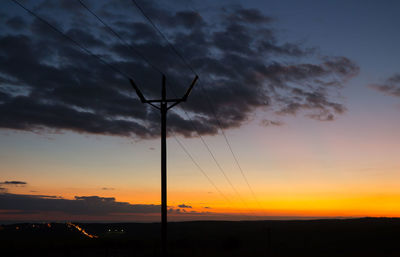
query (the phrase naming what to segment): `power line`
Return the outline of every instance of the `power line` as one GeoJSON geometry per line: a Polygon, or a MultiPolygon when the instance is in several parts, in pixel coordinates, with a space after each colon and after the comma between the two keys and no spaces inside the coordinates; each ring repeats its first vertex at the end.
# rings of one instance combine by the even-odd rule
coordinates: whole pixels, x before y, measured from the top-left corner
{"type": "Polygon", "coordinates": [[[99,21],[113,34],[122,42],[125,46],[126,47],[132,51],[137,55],[143,59],[146,63],[154,69],[161,74],[163,74],[164,73],[145,56],[132,46],[132,45],[122,38],[122,36],[110,26],[105,22],[95,13],[82,1],[81,0],[77,0],[82,6],[99,21]]]}
{"type": "MultiPolygon", "coordinates": [[[[221,191],[213,182],[211,179],[204,171],[200,166],[194,159],[193,157],[187,150],[184,146],[182,142],[180,142],[174,133],[172,133],[174,138],[180,146],[192,161],[197,167],[200,171],[207,179],[213,186],[220,195],[230,204],[231,204],[231,202],[221,191]]],[[[244,214],[241,215],[251,218],[251,216],[244,214]]]]}
{"type": "MultiPolygon", "coordinates": [[[[222,192],[213,181],[207,174],[204,170],[198,163],[183,144],[177,137],[175,133],[173,131],[169,131],[177,142],[178,144],[187,155],[189,158],[199,170],[206,178],[209,182],[224,199],[230,204],[231,204],[231,202],[225,194],[223,193],[222,192]]],[[[169,88],[172,90],[173,90],[171,87],[169,88]]],[[[159,112],[158,115],[160,115],[159,112]]],[[[199,135],[200,137],[202,136],[200,135],[199,135]]]]}
{"type": "MultiPolygon", "coordinates": [[[[216,113],[210,100],[208,94],[201,84],[201,88],[207,99],[208,103],[213,115],[217,121],[218,126],[221,131],[231,153],[239,169],[241,174],[257,203],[259,204],[258,200],[244,172],[239,163],[238,159],[235,154],[223,129],[220,121],[216,114],[216,113]]],[[[197,75],[197,73],[184,56],[179,53],[179,52],[163,33],[155,24],[152,20],[146,13],[143,9],[136,1],[137,0],[132,0],[132,2],[148,21],[152,26],[164,39],[172,50],[195,75],[197,75]]],[[[234,188],[232,184],[219,164],[216,160],[215,156],[209,151],[213,159],[215,160],[218,167],[222,172],[230,185],[234,188]]],[[[204,139],[200,135],[196,128],[196,130],[200,137],[204,144],[205,143],[204,139]]],[[[186,111],[184,110],[190,121],[191,120],[186,111]]],[[[205,144],[206,148],[209,150],[208,144],[205,144]]],[[[238,194],[236,189],[233,190],[238,194]]]]}
{"type": "Polygon", "coordinates": [[[19,2],[16,0],[11,0],[33,16],[42,22],[50,27],[55,31],[60,34],[64,37],[72,42],[80,48],[89,55],[97,59],[98,61],[107,66],[116,72],[128,79],[132,77],[128,75],[128,74],[120,70],[113,65],[104,60],[99,56],[95,54],[75,40],[50,23],[46,20],[41,17],[31,10],[27,8],[19,2]]]}
{"type": "MultiPolygon", "coordinates": [[[[222,174],[237,196],[244,202],[242,198],[237,190],[226,174],[226,173],[222,167],[217,160],[215,156],[212,152],[208,145],[198,131],[199,130],[195,127],[194,123],[184,108],[182,107],[186,115],[191,122],[191,124],[194,129],[197,133],[203,143],[222,174]]],[[[132,2],[140,11],[143,15],[153,27],[165,40],[170,47],[181,59],[190,69],[196,76],[196,72],[194,70],[186,60],[177,50],[162,32],[155,24],[151,19],[136,1],[137,0],[132,0],[132,2]]],[[[172,90],[174,95],[176,96],[175,92],[172,90]]]]}
{"type": "MultiPolygon", "coordinates": [[[[206,178],[209,182],[224,199],[230,204],[232,203],[222,192],[207,174],[196,161],[180,140],[179,141],[176,135],[176,134],[171,131],[170,132],[178,144],[191,160],[199,170],[206,178]]],[[[193,121],[190,117],[186,110],[182,107],[183,110],[190,121],[192,123],[190,123],[192,127],[197,133],[199,137],[212,157],[214,161],[232,188],[239,198],[246,206],[248,209],[246,202],[242,199],[240,195],[229,179],[219,163],[212,152],[208,145],[195,126],[193,121]]],[[[174,94],[176,98],[177,96],[174,90],[171,86],[169,86],[173,94],[174,94]]],[[[249,218],[248,214],[243,216],[248,216],[249,218]]]]}
{"type": "MultiPolygon", "coordinates": [[[[219,127],[223,136],[234,159],[240,171],[242,176],[246,183],[253,197],[256,201],[259,206],[261,207],[261,206],[256,195],[249,182],[241,166],[235,153],[234,152],[232,147],[223,129],[220,121],[218,117],[217,116],[212,104],[206,91],[202,85],[202,83],[200,86],[204,94],[205,94],[211,110],[212,110],[213,115],[216,119],[219,127]]],[[[193,8],[191,8],[195,13],[199,14],[199,12],[193,8]]]]}
{"type": "Polygon", "coordinates": [[[220,119],[217,116],[211,100],[209,95],[202,85],[202,84],[199,83],[205,97],[207,100],[209,108],[210,106],[211,111],[217,122],[218,127],[219,127],[227,145],[235,161],[235,162],[239,169],[241,174],[249,189],[253,197],[256,201],[259,206],[261,207],[257,197],[256,196],[252,187],[248,181],[248,180],[240,164],[236,155],[233,150],[229,141],[222,127],[220,119]]]}
{"type": "MultiPolygon", "coordinates": [[[[77,0],[86,10],[94,16],[108,29],[127,47],[133,51],[138,55],[144,59],[147,63],[160,73],[164,74],[158,67],[153,64],[142,54],[135,49],[129,44],[114,30],[105,22],[89,8],[80,0],[77,0]]],[[[183,145],[177,138],[174,133],[174,135],[173,136],[180,146],[192,161],[199,169],[201,172],[218,192],[220,193],[223,198],[229,202],[230,202],[228,199],[220,190],[210,178],[199,165],[188,151],[183,145]]],[[[224,172],[223,172],[225,177],[226,177],[231,185],[233,184],[229,181],[229,180],[224,172]]],[[[211,154],[214,158],[215,160],[215,158],[211,152],[211,154]]],[[[220,167],[219,163],[218,166],[220,167]]],[[[209,150],[208,146],[207,147],[209,150]]]]}
{"type": "MultiPolygon", "coordinates": [[[[201,135],[198,129],[195,125],[193,120],[192,120],[190,116],[183,106],[181,104],[181,107],[184,112],[186,116],[189,120],[193,130],[196,131],[197,134],[211,156],[219,170],[223,175],[225,179],[228,183],[239,199],[246,205],[247,205],[231,181],[222,167],[213,153],[208,145],[204,139],[201,135]]],[[[176,94],[173,88],[170,85],[170,88],[174,95],[176,96],[176,94]]]]}
{"type": "Polygon", "coordinates": [[[242,169],[240,164],[226,136],[225,133],[222,133],[228,146],[233,157],[241,173],[241,174],[245,181],[252,194],[253,197],[256,201],[259,206],[260,206],[260,204],[257,197],[256,196],[250,184],[247,179],[247,178],[244,173],[243,169],[242,169]]]}
{"type": "Polygon", "coordinates": [[[195,161],[193,157],[184,146],[182,142],[180,142],[174,133],[172,133],[174,138],[183,150],[185,152],[195,165],[206,178],[209,182],[224,199],[229,203],[231,203],[230,201],[222,192],[211,179],[204,171],[199,164],[195,161]]]}

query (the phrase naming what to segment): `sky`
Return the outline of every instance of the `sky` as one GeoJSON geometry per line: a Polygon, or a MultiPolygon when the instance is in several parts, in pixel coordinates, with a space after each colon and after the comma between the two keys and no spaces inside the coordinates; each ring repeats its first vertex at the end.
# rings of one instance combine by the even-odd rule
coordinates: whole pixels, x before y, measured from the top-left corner
{"type": "Polygon", "coordinates": [[[162,73],[167,77],[167,97],[176,98],[184,94],[196,74],[200,77],[188,100],[168,111],[168,204],[170,220],[292,219],[372,216],[400,217],[400,181],[400,131],[400,50],[398,1],[288,1],[143,1],[83,1],[18,1],[21,5],[10,0],[0,2],[0,221],[118,221],[151,222],[160,220],[160,117],[157,110],[141,103],[129,83],[132,78],[148,99],[160,98],[162,73]]]}

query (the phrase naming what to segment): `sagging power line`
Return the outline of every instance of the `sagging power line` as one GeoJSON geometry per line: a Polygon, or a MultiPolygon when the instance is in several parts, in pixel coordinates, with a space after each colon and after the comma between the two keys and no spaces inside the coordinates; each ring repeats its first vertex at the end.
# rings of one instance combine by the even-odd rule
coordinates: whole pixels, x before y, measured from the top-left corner
{"type": "MultiPolygon", "coordinates": [[[[239,170],[245,182],[257,204],[261,207],[257,197],[245,174],[245,173],[241,166],[235,153],[234,152],[232,147],[225,133],[221,122],[216,113],[209,95],[201,83],[199,83],[202,91],[206,98],[207,102],[212,114],[216,120],[219,128],[232,155],[239,170]]],[[[179,53],[179,52],[160,29],[157,27],[150,17],[138,3],[136,0],[131,1],[142,14],[151,25],[162,37],[166,42],[170,48],[181,60],[192,73],[197,76],[199,74],[195,70],[186,59],[184,56],[179,53]]],[[[235,193],[241,197],[236,189],[227,177],[221,166],[219,165],[211,151],[208,151],[216,163],[217,167],[221,170],[224,176],[233,189],[235,193]]],[[[208,146],[202,138],[200,134],[197,129],[195,129],[197,133],[208,150],[209,150],[208,146]]],[[[181,107],[184,111],[191,122],[193,123],[190,117],[185,110],[181,107]]]]}
{"type": "Polygon", "coordinates": [[[173,134],[174,137],[176,141],[192,161],[195,165],[206,178],[209,182],[222,197],[224,199],[229,203],[231,203],[231,202],[222,192],[205,172],[186,148],[180,140],[173,134]]]}

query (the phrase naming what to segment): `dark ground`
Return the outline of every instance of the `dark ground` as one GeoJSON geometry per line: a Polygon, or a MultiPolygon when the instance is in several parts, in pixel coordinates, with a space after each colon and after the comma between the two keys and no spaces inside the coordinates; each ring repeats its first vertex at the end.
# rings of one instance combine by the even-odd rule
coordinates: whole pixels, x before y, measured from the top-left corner
{"type": "MultiPolygon", "coordinates": [[[[378,218],[365,218],[363,219],[329,220],[295,221],[257,221],[237,222],[209,221],[169,223],[169,251],[171,257],[186,256],[200,256],[204,257],[213,256],[267,256],[271,257],[306,256],[310,257],[347,256],[355,257],[360,256],[400,256],[400,219],[378,218]]],[[[32,256],[87,256],[109,257],[136,256],[159,256],[159,240],[160,224],[146,224],[130,223],[110,224],[76,223],[89,233],[99,236],[99,238],[89,238],[74,228],[62,223],[40,224],[26,224],[0,225],[0,255],[4,257],[13,256],[27,257],[32,256]]]]}

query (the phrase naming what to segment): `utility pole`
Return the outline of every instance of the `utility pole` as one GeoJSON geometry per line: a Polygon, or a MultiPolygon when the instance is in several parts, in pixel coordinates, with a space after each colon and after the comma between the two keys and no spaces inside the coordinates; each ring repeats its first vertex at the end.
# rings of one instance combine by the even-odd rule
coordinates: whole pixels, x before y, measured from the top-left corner
{"type": "Polygon", "coordinates": [[[195,77],[184,96],[179,99],[166,99],[166,79],[164,73],[162,76],[162,82],[161,99],[155,100],[147,100],[132,79],[129,80],[131,84],[142,103],[146,103],[159,110],[161,114],[161,251],[162,257],[167,257],[167,154],[166,135],[167,111],[178,104],[186,101],[193,87],[198,79],[197,74],[195,77]],[[168,107],[168,103],[173,103],[171,104],[168,107]],[[159,106],[155,105],[159,102],[159,106]]]}

